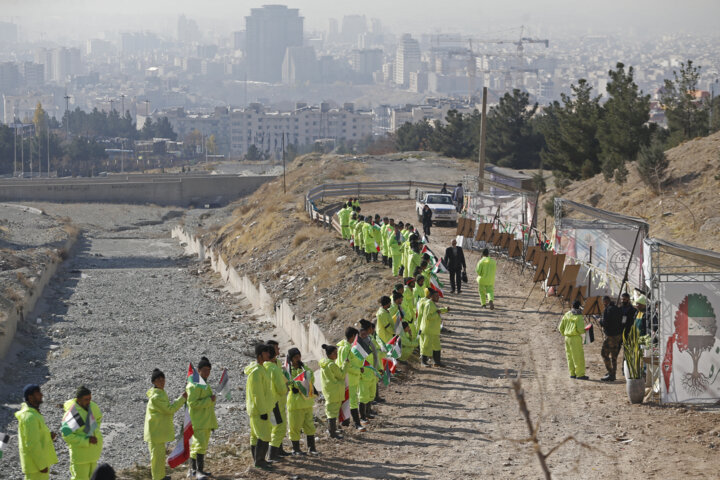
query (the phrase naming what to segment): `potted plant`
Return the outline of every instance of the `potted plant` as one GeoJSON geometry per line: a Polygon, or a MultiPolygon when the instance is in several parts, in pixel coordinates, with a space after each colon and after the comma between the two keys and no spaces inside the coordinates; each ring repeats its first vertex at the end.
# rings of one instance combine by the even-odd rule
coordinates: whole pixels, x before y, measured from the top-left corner
{"type": "Polygon", "coordinates": [[[641,349],[641,344],[638,333],[638,329],[632,326],[627,333],[623,332],[623,344],[625,363],[626,388],[629,400],[633,404],[642,403],[644,395],[644,386],[645,382],[642,377],[643,371],[643,355],[641,349]]]}

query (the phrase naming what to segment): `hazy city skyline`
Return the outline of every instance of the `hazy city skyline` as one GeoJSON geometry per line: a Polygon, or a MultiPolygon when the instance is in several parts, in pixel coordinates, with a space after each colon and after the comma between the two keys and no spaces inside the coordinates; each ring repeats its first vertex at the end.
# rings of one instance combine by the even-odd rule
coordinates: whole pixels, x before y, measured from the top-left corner
{"type": "Polygon", "coordinates": [[[213,0],[201,3],[188,0],[158,0],[151,2],[128,0],[123,2],[75,0],[59,2],[44,0],[29,1],[6,0],[0,19],[14,21],[21,25],[22,32],[33,39],[78,38],[84,34],[93,35],[103,32],[146,29],[172,34],[178,13],[197,18],[202,28],[219,27],[227,31],[220,34],[244,28],[244,17],[254,8],[273,3],[284,4],[291,8],[299,8],[308,30],[327,31],[329,18],[341,18],[345,15],[357,14],[379,19],[396,34],[404,32],[455,32],[491,35],[499,29],[524,25],[534,32],[550,31],[554,34],[611,33],[616,35],[653,36],[687,32],[706,34],[715,32],[715,20],[720,13],[720,2],[712,0],[691,0],[683,2],[668,0],[639,0],[635,1],[611,0],[596,4],[596,9],[567,0],[519,0],[505,4],[468,0],[456,0],[449,2],[420,2],[408,0],[381,1],[368,0],[362,4],[324,0],[296,0],[284,2],[236,2],[228,0],[213,0]]]}

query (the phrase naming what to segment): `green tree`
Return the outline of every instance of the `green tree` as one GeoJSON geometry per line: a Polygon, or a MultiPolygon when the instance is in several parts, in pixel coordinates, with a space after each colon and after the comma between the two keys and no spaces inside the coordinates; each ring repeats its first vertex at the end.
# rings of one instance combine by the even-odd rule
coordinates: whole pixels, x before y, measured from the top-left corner
{"type": "Polygon", "coordinates": [[[616,70],[609,70],[610,81],[607,86],[607,90],[609,97],[603,108],[603,113],[598,123],[597,136],[600,146],[600,152],[599,157],[605,179],[609,181],[614,177],[616,182],[623,184],[628,173],[624,163],[635,160],[641,147],[649,144],[650,138],[650,129],[645,125],[649,119],[650,104],[650,96],[642,94],[634,80],[634,70],[631,65],[626,72],[624,63],[616,63],[616,70]]]}
{"type": "Polygon", "coordinates": [[[518,168],[536,168],[540,163],[540,153],[543,143],[543,136],[536,132],[531,121],[538,108],[537,103],[531,106],[528,93],[515,88],[511,94],[507,93],[501,97],[497,106],[490,110],[487,121],[487,136],[486,155],[491,162],[503,167],[518,168]]]}
{"type": "Polygon", "coordinates": [[[553,171],[559,180],[588,178],[600,172],[600,165],[598,160],[599,144],[597,137],[598,123],[601,117],[601,108],[599,104],[599,96],[593,97],[591,85],[584,79],[580,79],[577,85],[571,85],[571,95],[561,94],[561,102],[555,101],[545,109],[545,114],[538,122],[538,129],[545,137],[545,146],[540,155],[544,165],[553,171]]]}
{"type": "Polygon", "coordinates": [[[700,74],[701,67],[694,66],[692,60],[688,60],[687,63],[681,63],[680,72],[673,71],[673,80],[666,79],[661,99],[665,112],[673,143],[677,143],[700,136],[708,135],[708,104],[697,97],[698,90],[697,86],[700,74]]]}
{"type": "Polygon", "coordinates": [[[437,151],[446,156],[457,158],[477,158],[479,145],[480,123],[481,114],[476,110],[471,114],[463,114],[453,109],[448,111],[445,120],[445,124],[435,121],[434,134],[430,138],[430,145],[432,150],[437,151]]]}
{"type": "Polygon", "coordinates": [[[649,186],[655,193],[660,193],[665,176],[669,161],[665,153],[663,143],[659,137],[655,136],[650,144],[642,146],[639,151],[637,158],[636,166],[643,182],[649,186]]]}
{"type": "Polygon", "coordinates": [[[258,148],[253,144],[248,147],[248,151],[245,155],[245,159],[248,160],[253,161],[260,160],[262,159],[262,155],[258,148]]]}
{"type": "Polygon", "coordinates": [[[435,133],[432,125],[425,121],[422,121],[414,124],[407,122],[395,131],[395,142],[399,151],[408,151],[431,150],[432,137],[435,133]]]}
{"type": "Polygon", "coordinates": [[[177,138],[177,135],[167,117],[161,117],[155,125],[155,137],[160,138],[167,138],[174,142],[177,138]]]}

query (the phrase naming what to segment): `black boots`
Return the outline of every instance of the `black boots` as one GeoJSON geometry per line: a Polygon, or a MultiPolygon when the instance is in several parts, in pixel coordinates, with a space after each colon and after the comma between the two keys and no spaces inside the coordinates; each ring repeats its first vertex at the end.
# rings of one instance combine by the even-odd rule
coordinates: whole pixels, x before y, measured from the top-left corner
{"type": "Polygon", "coordinates": [[[379,253],[376,252],[372,253],[373,262],[378,262],[378,254],[379,253]]]}
{"type": "Polygon", "coordinates": [[[369,420],[374,419],[376,414],[371,408],[372,404],[373,403],[369,402],[364,404],[365,406],[365,417],[369,420]]]}
{"type": "Polygon", "coordinates": [[[421,355],[421,365],[424,367],[428,367],[430,366],[429,361],[429,357],[425,356],[426,355],[421,355]]]}
{"type": "Polygon", "coordinates": [[[367,429],[362,425],[360,418],[359,410],[357,409],[351,409],[351,414],[355,428],[359,431],[363,432],[367,429]]]}
{"type": "Polygon", "coordinates": [[[198,473],[197,470],[197,463],[196,459],[192,458],[190,460],[190,470],[188,473],[188,478],[194,479],[196,478],[198,473]]]}
{"type": "Polygon", "coordinates": [[[341,424],[343,427],[347,427],[350,426],[350,419],[344,419],[341,424]]]}
{"type": "Polygon", "coordinates": [[[268,462],[274,462],[279,460],[280,458],[279,451],[279,447],[275,447],[271,445],[269,446],[268,457],[268,462]]]}
{"type": "Polygon", "coordinates": [[[388,257],[384,255],[383,255],[382,259],[383,265],[387,266],[388,264],[388,257]]]}
{"type": "Polygon", "coordinates": [[[284,451],[282,444],[278,447],[276,447],[277,454],[279,457],[283,457],[290,456],[291,454],[291,453],[284,451]]]}
{"type": "Polygon", "coordinates": [[[337,419],[335,418],[332,418],[328,419],[328,427],[329,433],[331,438],[340,439],[344,438],[342,434],[338,433],[337,428],[337,419]]]}
{"type": "Polygon", "coordinates": [[[306,455],[305,452],[302,451],[300,447],[300,441],[291,441],[292,445],[292,451],[291,455],[293,456],[297,456],[306,455]]]}
{"type": "Polygon", "coordinates": [[[369,253],[365,253],[366,263],[370,263],[371,259],[371,254],[369,253]]]}
{"type": "Polygon", "coordinates": [[[433,351],[433,359],[434,365],[439,367],[443,367],[444,365],[441,361],[441,351],[433,351]]]}
{"type": "Polygon", "coordinates": [[[271,469],[272,467],[270,463],[266,459],[266,455],[268,451],[269,443],[258,439],[257,445],[255,451],[255,461],[254,466],[258,468],[265,469],[271,469]]]}
{"type": "Polygon", "coordinates": [[[313,456],[318,456],[319,454],[320,453],[316,450],[315,441],[315,436],[313,435],[307,435],[307,439],[308,453],[313,456]]]}

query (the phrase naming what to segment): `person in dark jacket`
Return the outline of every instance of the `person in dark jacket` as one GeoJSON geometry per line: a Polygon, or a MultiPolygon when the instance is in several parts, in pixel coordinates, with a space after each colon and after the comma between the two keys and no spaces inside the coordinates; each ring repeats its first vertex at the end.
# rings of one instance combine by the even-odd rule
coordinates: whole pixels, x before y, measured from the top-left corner
{"type": "Polygon", "coordinates": [[[451,247],[447,247],[444,258],[444,263],[449,272],[450,279],[451,293],[455,293],[456,289],[458,294],[461,293],[462,283],[462,272],[466,270],[466,263],[462,247],[457,246],[457,242],[454,238],[451,243],[451,247]]]}
{"type": "Polygon", "coordinates": [[[427,204],[423,207],[422,218],[422,222],[424,234],[427,240],[429,240],[431,225],[432,227],[432,211],[427,204]]]}
{"type": "Polygon", "coordinates": [[[623,293],[621,297],[621,304],[618,306],[622,313],[622,317],[621,324],[622,322],[623,331],[627,337],[629,333],[631,328],[634,324],[637,313],[636,309],[633,305],[631,301],[629,293],[623,293]]]}
{"type": "Polygon", "coordinates": [[[608,296],[603,296],[604,312],[600,324],[605,335],[605,339],[602,346],[601,353],[603,359],[608,373],[600,379],[603,381],[613,381],[616,379],[617,363],[617,359],[622,341],[622,335],[623,331],[622,318],[623,313],[608,296]]]}

